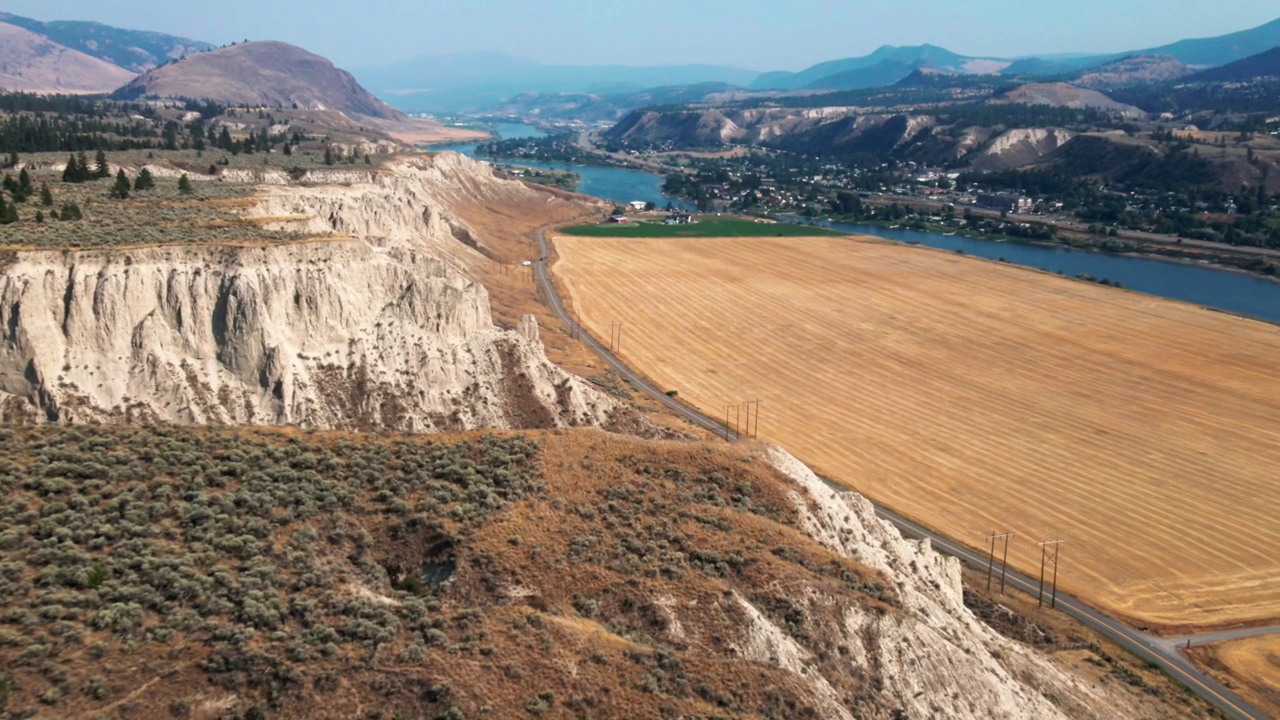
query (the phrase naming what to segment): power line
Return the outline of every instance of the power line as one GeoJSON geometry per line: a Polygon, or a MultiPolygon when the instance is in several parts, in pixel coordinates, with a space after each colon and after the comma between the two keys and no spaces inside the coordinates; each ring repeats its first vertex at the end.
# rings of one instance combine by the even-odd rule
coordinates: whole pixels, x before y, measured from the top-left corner
{"type": "Polygon", "coordinates": [[[1042,551],[1042,557],[1038,595],[1038,607],[1043,607],[1043,595],[1045,570],[1047,562],[1051,560],[1053,568],[1051,585],[1052,589],[1051,600],[1051,608],[1056,608],[1056,586],[1061,546],[1068,541],[1060,539],[1038,543],[1042,551]]]}
{"type": "Polygon", "coordinates": [[[1001,574],[1000,589],[1001,594],[1004,594],[1007,563],[1007,558],[1009,543],[1017,535],[1013,532],[997,533],[994,530],[991,535],[986,536],[986,540],[991,544],[991,548],[988,561],[987,584],[987,590],[990,591],[992,582],[995,549],[997,541],[1003,540],[1002,570],[1001,574]]]}
{"type": "Polygon", "coordinates": [[[758,437],[759,411],[760,405],[762,401],[757,400],[744,401],[743,405],[746,409],[746,436],[751,438],[758,437]],[[754,404],[754,424],[752,420],[753,414],[751,409],[754,404]]]}

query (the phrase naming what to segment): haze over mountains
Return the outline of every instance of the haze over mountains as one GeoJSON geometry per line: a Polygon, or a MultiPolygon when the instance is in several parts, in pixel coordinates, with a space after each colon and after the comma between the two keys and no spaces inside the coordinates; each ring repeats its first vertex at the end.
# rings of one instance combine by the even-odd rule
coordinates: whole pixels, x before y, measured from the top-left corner
{"type": "Polygon", "coordinates": [[[150,98],[205,98],[247,106],[278,106],[320,110],[337,110],[349,115],[394,120],[403,116],[361,87],[349,73],[336,67],[326,59],[286,43],[264,41],[245,43],[191,56],[149,71],[115,92],[114,96],[121,99],[150,98]]]}
{"type": "Polygon", "coordinates": [[[7,89],[76,93],[117,91],[124,97],[163,96],[201,97],[209,92],[229,102],[269,101],[348,110],[369,117],[385,117],[390,109],[358,86],[362,85],[401,111],[453,114],[532,111],[536,115],[547,105],[552,116],[568,108],[587,118],[616,119],[619,111],[650,104],[692,102],[711,94],[824,92],[887,87],[921,71],[960,75],[996,74],[1028,80],[1068,81],[1095,90],[1171,80],[1248,58],[1280,45],[1280,19],[1251,29],[1217,37],[1183,40],[1158,47],[1122,53],[1010,58],[966,56],[932,44],[904,47],[886,45],[867,55],[827,61],[797,72],[766,72],[719,65],[551,65],[491,51],[420,57],[329,76],[333,65],[311,53],[280,52],[281,44],[251,44],[251,50],[216,51],[209,43],[181,37],[77,21],[44,22],[0,12],[0,22],[12,27],[0,39],[0,85],[7,89]],[[129,78],[188,56],[212,55],[178,70],[165,70],[123,88],[129,78]]]}
{"type": "Polygon", "coordinates": [[[94,22],[72,21],[43,22],[7,13],[0,13],[0,21],[20,27],[47,38],[54,43],[79,51],[134,73],[140,73],[164,63],[193,53],[211,50],[214,46],[208,43],[160,33],[117,28],[94,22]]]}
{"type": "MultiPolygon", "coordinates": [[[[1058,78],[1140,56],[1157,56],[1158,60],[1143,60],[1140,67],[1119,68],[1121,80],[1170,79],[1188,71],[1224,65],[1280,46],[1280,19],[1261,26],[1219,37],[1184,40],[1158,47],[1117,53],[1015,58],[965,56],[932,44],[906,47],[884,46],[868,55],[827,61],[798,72],[761,72],[721,66],[556,66],[494,53],[474,53],[418,58],[394,64],[354,69],[354,73],[365,85],[407,111],[470,112],[493,107],[522,93],[558,94],[579,93],[603,96],[667,86],[685,86],[714,81],[750,91],[828,91],[883,87],[898,82],[920,69],[955,74],[990,74],[1058,78]]],[[[1111,87],[1118,78],[1096,78],[1097,87],[1111,87]]]]}
{"type": "Polygon", "coordinates": [[[27,92],[77,94],[101,92],[126,82],[132,77],[132,73],[102,60],[56,44],[47,38],[11,24],[0,23],[0,88],[27,92]]]}

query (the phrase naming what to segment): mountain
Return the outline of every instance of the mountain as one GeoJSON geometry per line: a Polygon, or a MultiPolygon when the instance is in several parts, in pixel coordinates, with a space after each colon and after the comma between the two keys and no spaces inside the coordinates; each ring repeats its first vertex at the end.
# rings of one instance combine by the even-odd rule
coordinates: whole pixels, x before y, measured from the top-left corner
{"type": "Polygon", "coordinates": [[[889,85],[907,76],[915,69],[931,69],[954,73],[975,72],[993,72],[1004,67],[1008,63],[966,57],[937,46],[927,45],[900,47],[885,45],[868,55],[820,63],[797,73],[774,72],[762,74],[749,87],[756,90],[821,89],[854,89],[889,85]]]}
{"type": "Polygon", "coordinates": [[[715,83],[748,86],[759,73],[738,68],[708,65],[643,66],[607,65],[597,66],[547,65],[531,60],[489,51],[421,57],[387,65],[356,69],[355,73],[362,83],[406,111],[428,111],[446,113],[477,110],[507,100],[523,93],[566,93],[621,94],[642,91],[650,88],[715,83]]]}
{"type": "Polygon", "coordinates": [[[1165,55],[1149,55],[1139,54],[1089,69],[1077,74],[1071,82],[1075,85],[1097,90],[1104,90],[1138,84],[1156,83],[1179,79],[1195,72],[1192,68],[1171,56],[1165,55]]]}
{"type": "Polygon", "coordinates": [[[0,22],[8,23],[46,37],[56,43],[136,73],[141,73],[159,65],[186,55],[210,50],[214,47],[207,43],[161,33],[117,28],[94,22],[70,21],[43,22],[7,13],[0,13],[0,22]]]}
{"type": "Polygon", "coordinates": [[[1103,55],[1077,55],[1042,57],[1028,57],[1016,59],[1003,70],[1002,74],[1010,76],[1064,76],[1099,67],[1120,60],[1131,55],[1133,53],[1120,53],[1103,55]]]}
{"type": "Polygon", "coordinates": [[[645,107],[694,104],[742,92],[742,88],[722,82],[709,82],[693,85],[652,88],[638,92],[614,94],[574,93],[524,93],[492,106],[490,113],[494,116],[510,116],[544,121],[569,120],[591,123],[616,121],[632,110],[645,107]]]}
{"type": "Polygon", "coordinates": [[[327,59],[282,42],[264,41],[244,43],[188,57],[150,71],[116,91],[115,96],[121,99],[153,98],[183,98],[206,99],[246,106],[298,106],[303,109],[336,110],[348,115],[390,120],[399,119],[403,116],[361,87],[350,73],[337,68],[327,59]]]}
{"type": "Polygon", "coordinates": [[[1213,82],[1218,83],[1247,82],[1262,78],[1275,79],[1280,78],[1280,47],[1275,47],[1267,51],[1223,66],[1198,73],[1186,79],[1189,82],[1213,82]]]}
{"type": "Polygon", "coordinates": [[[1253,56],[1280,45],[1280,18],[1261,26],[1247,30],[1211,38],[1185,40],[1141,52],[1145,54],[1169,55],[1189,65],[1204,67],[1214,67],[1224,65],[1253,56]]]}
{"type": "Polygon", "coordinates": [[[15,25],[0,22],[0,88],[12,91],[77,94],[109,92],[134,77],[133,73],[83,53],[59,45],[42,36],[15,25]]]}
{"type": "Polygon", "coordinates": [[[1045,105],[1060,108],[1083,109],[1088,108],[1115,112],[1127,117],[1141,117],[1146,114],[1139,108],[1115,101],[1099,91],[1076,87],[1065,83],[1034,83],[1020,86],[988,102],[995,104],[1045,105]]]}

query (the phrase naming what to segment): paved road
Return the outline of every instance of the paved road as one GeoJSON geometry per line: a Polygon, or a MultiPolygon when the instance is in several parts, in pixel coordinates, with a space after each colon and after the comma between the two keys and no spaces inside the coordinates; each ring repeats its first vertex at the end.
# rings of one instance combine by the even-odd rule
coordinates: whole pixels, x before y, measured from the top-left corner
{"type": "MultiPolygon", "coordinates": [[[[1134,629],[1066,594],[1058,593],[1057,608],[1116,642],[1143,659],[1154,663],[1235,720],[1269,720],[1268,716],[1254,708],[1234,693],[1200,671],[1176,649],[1178,644],[1171,638],[1163,638],[1134,629]]],[[[690,422],[734,441],[738,437],[716,420],[668,396],[659,388],[624,364],[615,354],[584,330],[580,338],[611,367],[622,375],[638,390],[645,393],[690,422]]],[[[895,525],[906,536],[929,539],[933,547],[972,566],[985,569],[988,556],[938,534],[876,504],[877,515],[895,525]]],[[[549,249],[545,235],[548,226],[538,230],[536,236],[540,258],[535,264],[536,276],[548,304],[567,328],[576,324],[565,308],[550,278],[547,265],[549,249]]],[[[1007,583],[1034,594],[1038,589],[1038,580],[1010,569],[1007,574],[1007,583]]],[[[1215,636],[1237,637],[1229,632],[1192,637],[1193,644],[1214,641],[1215,636]]],[[[1264,628],[1257,631],[1246,631],[1238,637],[1260,634],[1268,631],[1264,628]]],[[[1280,631],[1280,627],[1271,627],[1269,631],[1280,631]]],[[[1179,639],[1185,645],[1186,637],[1179,639]]]]}

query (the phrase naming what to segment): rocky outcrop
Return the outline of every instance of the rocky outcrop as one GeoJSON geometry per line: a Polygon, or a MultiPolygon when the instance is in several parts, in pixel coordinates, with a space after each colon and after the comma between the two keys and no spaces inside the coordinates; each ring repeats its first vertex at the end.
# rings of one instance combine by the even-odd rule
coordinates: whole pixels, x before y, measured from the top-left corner
{"type": "MultiPolygon", "coordinates": [[[[1140,716],[1142,708],[1128,707],[1112,693],[1102,693],[1047,661],[1043,656],[996,633],[964,606],[959,560],[933,552],[929,542],[904,539],[894,527],[876,517],[873,505],[859,494],[835,492],[797,459],[776,447],[767,450],[771,463],[797,484],[791,498],[810,537],[831,550],[876,569],[892,580],[902,613],[880,613],[838,597],[823,597],[813,593],[801,601],[810,611],[839,604],[844,617],[842,645],[849,648],[851,667],[874,669],[879,688],[879,706],[886,708],[886,717],[941,717],[978,720],[992,718],[1038,720],[1052,718],[1104,718],[1140,716]]],[[[804,650],[784,648],[786,635],[754,613],[752,634],[761,636],[743,649],[748,658],[769,657],[809,683],[817,705],[830,708],[828,682],[804,656],[804,650]],[[757,647],[772,648],[763,654],[757,647]]],[[[840,708],[829,710],[828,717],[845,717],[840,708]]]]}
{"type": "Polygon", "coordinates": [[[1073,132],[1059,128],[1019,128],[1006,131],[993,139],[989,144],[971,155],[970,161],[973,168],[979,170],[1005,170],[1019,168],[1039,161],[1057,150],[1076,136],[1073,132]]]}
{"type": "MultiPolygon", "coordinates": [[[[385,171],[312,176],[331,185],[269,187],[252,213],[264,224],[322,236],[317,241],[266,247],[158,247],[125,251],[26,252],[16,255],[0,277],[0,390],[10,396],[3,404],[6,417],[66,421],[292,424],[315,428],[433,430],[485,427],[536,427],[609,424],[619,410],[616,403],[548,362],[534,332],[500,330],[492,321],[487,290],[467,274],[481,256],[457,238],[462,230],[483,241],[453,209],[459,202],[537,192],[520,184],[495,178],[487,168],[454,154],[399,163],[385,171]]],[[[567,202],[537,194],[536,202],[567,202]]]]}

